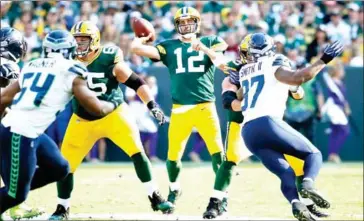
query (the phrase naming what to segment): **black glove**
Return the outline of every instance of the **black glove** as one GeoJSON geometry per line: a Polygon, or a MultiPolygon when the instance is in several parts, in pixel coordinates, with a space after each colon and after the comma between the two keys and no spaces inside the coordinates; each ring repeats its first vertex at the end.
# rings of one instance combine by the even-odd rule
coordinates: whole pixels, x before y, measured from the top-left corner
{"type": "Polygon", "coordinates": [[[166,119],[164,114],[160,107],[158,105],[155,101],[151,101],[149,102],[148,102],[147,106],[154,118],[157,120],[159,125],[162,125],[166,123],[166,119]]]}
{"type": "Polygon", "coordinates": [[[116,109],[123,101],[120,91],[117,89],[113,89],[110,94],[103,94],[99,96],[100,99],[106,101],[113,103],[115,107],[113,108],[116,109]]]}
{"type": "Polygon", "coordinates": [[[328,63],[336,57],[340,55],[343,51],[344,47],[342,43],[339,41],[335,41],[335,42],[325,47],[324,51],[323,52],[323,56],[322,54],[321,60],[326,64],[328,63]]]}

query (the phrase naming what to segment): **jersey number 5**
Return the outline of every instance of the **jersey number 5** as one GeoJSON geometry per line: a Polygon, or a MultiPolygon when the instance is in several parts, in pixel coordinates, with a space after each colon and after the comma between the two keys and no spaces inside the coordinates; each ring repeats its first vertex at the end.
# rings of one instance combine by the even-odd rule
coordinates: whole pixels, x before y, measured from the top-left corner
{"type": "MultiPolygon", "coordinates": [[[[200,52],[199,50],[198,55],[194,56],[188,56],[187,54],[188,64],[188,68],[187,72],[195,72],[193,73],[200,72],[204,72],[205,67],[204,65],[200,65],[197,67],[194,66],[194,62],[201,61],[204,59],[204,54],[201,50],[200,52]]],[[[185,73],[186,73],[186,69],[187,68],[183,67],[182,52],[182,48],[178,48],[174,50],[174,54],[176,54],[177,60],[177,65],[176,74],[185,73]]],[[[187,49],[188,54],[189,53],[193,52],[193,49],[191,47],[187,49]]]]}
{"type": "Polygon", "coordinates": [[[244,92],[243,101],[242,111],[244,111],[249,107],[250,108],[254,108],[256,104],[258,98],[263,88],[265,82],[264,79],[264,75],[259,75],[252,78],[251,79],[249,83],[249,80],[243,80],[241,84],[244,92]],[[250,106],[249,105],[249,94],[253,94],[254,93],[253,97],[251,101],[250,106]],[[256,84],[255,91],[255,92],[252,92],[254,84],[255,86],[256,84]]]}
{"type": "Polygon", "coordinates": [[[105,74],[101,72],[99,73],[93,72],[89,72],[87,78],[88,87],[94,91],[97,97],[107,92],[107,88],[105,84],[105,83],[100,82],[98,83],[94,83],[94,78],[95,80],[99,79],[103,79],[105,76],[105,74]],[[95,91],[96,90],[98,91],[95,91]]]}
{"type": "MultiPolygon", "coordinates": [[[[37,85],[41,75],[41,73],[37,73],[33,82],[30,87],[30,91],[37,93],[33,102],[36,107],[39,107],[41,103],[43,98],[44,98],[53,82],[55,77],[53,74],[47,74],[47,75],[46,79],[41,87],[37,85]]],[[[22,83],[23,87],[22,87],[19,95],[18,98],[17,98],[13,100],[13,104],[17,104],[22,98],[27,91],[28,88],[23,85],[29,80],[33,78],[34,74],[35,73],[25,73],[23,77],[22,83]]]]}

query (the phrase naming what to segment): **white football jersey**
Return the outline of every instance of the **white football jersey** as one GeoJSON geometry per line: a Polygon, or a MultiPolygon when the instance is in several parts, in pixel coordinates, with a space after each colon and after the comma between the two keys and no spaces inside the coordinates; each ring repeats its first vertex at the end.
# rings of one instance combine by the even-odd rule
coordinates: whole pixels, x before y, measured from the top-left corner
{"type": "Polygon", "coordinates": [[[61,112],[72,98],[72,87],[74,79],[78,76],[85,77],[87,70],[83,64],[75,61],[64,59],[61,54],[53,54],[53,58],[41,58],[28,62],[23,68],[19,77],[19,83],[21,91],[15,95],[10,112],[4,118],[2,122],[5,127],[11,127],[11,131],[30,138],[35,138],[42,134],[56,118],[57,114],[61,112]]]}
{"type": "Polygon", "coordinates": [[[257,62],[245,65],[239,70],[239,77],[231,77],[231,82],[242,87],[243,91],[242,111],[244,116],[244,123],[263,116],[269,116],[282,119],[286,108],[286,103],[288,96],[289,85],[280,82],[276,79],[275,74],[276,71],[279,67],[284,66],[291,67],[289,61],[285,56],[278,54],[271,56],[261,57],[257,62]]]}

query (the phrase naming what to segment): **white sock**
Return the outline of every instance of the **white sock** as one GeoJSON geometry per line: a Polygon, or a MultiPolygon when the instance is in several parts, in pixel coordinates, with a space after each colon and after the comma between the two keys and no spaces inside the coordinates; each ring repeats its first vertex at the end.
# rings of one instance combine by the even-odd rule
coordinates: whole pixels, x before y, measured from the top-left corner
{"type": "Polygon", "coordinates": [[[178,182],[170,182],[170,189],[171,191],[180,190],[180,183],[178,182]]]}
{"type": "Polygon", "coordinates": [[[314,204],[314,203],[311,199],[307,198],[301,198],[300,201],[306,205],[306,206],[314,204]]]}
{"type": "Polygon", "coordinates": [[[212,196],[213,198],[217,198],[217,199],[221,200],[225,197],[227,196],[226,192],[221,191],[217,190],[214,190],[212,196]]]}
{"type": "Polygon", "coordinates": [[[292,205],[294,202],[301,202],[297,199],[293,199],[291,202],[292,205]]]}
{"type": "Polygon", "coordinates": [[[147,191],[148,195],[152,197],[153,193],[158,190],[158,188],[156,184],[152,179],[151,181],[143,183],[147,191]]]}
{"type": "Polygon", "coordinates": [[[312,179],[308,177],[306,178],[304,178],[303,181],[308,181],[313,182],[313,179],[312,179]]]}
{"type": "Polygon", "coordinates": [[[68,199],[64,199],[58,198],[58,204],[62,205],[66,210],[70,207],[70,198],[68,199]]]}

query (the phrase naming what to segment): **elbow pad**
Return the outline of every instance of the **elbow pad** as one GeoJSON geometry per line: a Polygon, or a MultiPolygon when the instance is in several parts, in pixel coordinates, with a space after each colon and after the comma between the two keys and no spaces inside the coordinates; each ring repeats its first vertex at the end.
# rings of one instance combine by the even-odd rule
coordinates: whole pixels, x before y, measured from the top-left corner
{"type": "Polygon", "coordinates": [[[128,79],[123,83],[130,88],[131,88],[136,91],[138,90],[138,88],[145,84],[146,84],[144,80],[139,77],[139,76],[134,73],[132,73],[128,79]]]}
{"type": "Polygon", "coordinates": [[[237,97],[236,92],[231,91],[227,91],[222,94],[222,100],[223,106],[226,110],[227,109],[231,110],[232,109],[231,105],[234,100],[238,98],[237,97]]]}
{"type": "Polygon", "coordinates": [[[299,100],[303,99],[303,98],[305,94],[303,88],[300,86],[292,86],[291,88],[290,86],[289,92],[289,96],[295,100],[299,100]]]}

